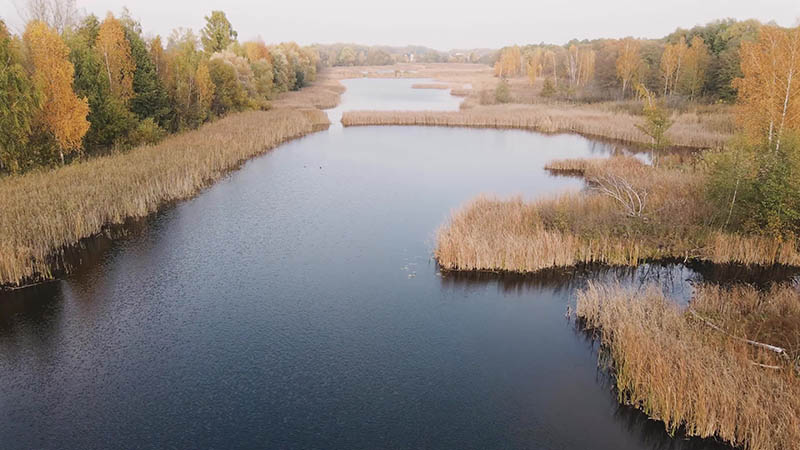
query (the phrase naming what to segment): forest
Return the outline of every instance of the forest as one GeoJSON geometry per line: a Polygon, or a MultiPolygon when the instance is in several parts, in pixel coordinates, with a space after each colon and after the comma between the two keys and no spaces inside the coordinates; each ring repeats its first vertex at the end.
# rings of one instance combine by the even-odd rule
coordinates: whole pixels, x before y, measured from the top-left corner
{"type": "Polygon", "coordinates": [[[659,40],[630,38],[621,39],[573,40],[564,45],[547,45],[543,44],[505,47],[495,55],[494,68],[498,77],[526,76],[532,85],[539,79],[544,80],[543,95],[559,98],[587,101],[598,101],[635,96],[635,86],[641,83],[650,90],[670,98],[709,102],[723,101],[729,103],[735,102],[737,91],[732,81],[741,76],[740,51],[742,42],[755,41],[762,24],[755,20],[738,21],[734,19],[724,19],[688,29],[680,29],[659,40]]]}
{"type": "Polygon", "coordinates": [[[235,111],[270,108],[270,101],[282,92],[295,91],[315,80],[320,61],[317,50],[290,42],[272,46],[259,41],[239,42],[234,28],[223,11],[213,11],[205,18],[206,24],[197,34],[189,29],[177,28],[168,37],[144,37],[141,24],[125,10],[117,16],[109,12],[103,19],[91,14],[81,17],[75,9],[74,2],[28,2],[27,15],[29,19],[21,36],[11,34],[0,19],[0,129],[0,174],[19,173],[38,167],[51,167],[88,157],[159,142],[165,135],[192,129],[235,111]]]}

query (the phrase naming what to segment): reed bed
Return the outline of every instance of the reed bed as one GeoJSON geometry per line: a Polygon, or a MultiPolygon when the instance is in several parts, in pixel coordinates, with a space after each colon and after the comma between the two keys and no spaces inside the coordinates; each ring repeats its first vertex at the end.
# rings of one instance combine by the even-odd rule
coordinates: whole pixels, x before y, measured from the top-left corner
{"type": "Polygon", "coordinates": [[[795,288],[781,285],[761,294],[749,286],[726,290],[712,286],[699,286],[688,308],[682,308],[664,296],[660,288],[654,285],[636,290],[613,285],[591,284],[578,294],[576,314],[583,325],[598,336],[602,346],[601,361],[612,369],[620,402],[640,409],[654,419],[663,421],[670,434],[681,431],[690,436],[719,438],[735,446],[751,450],[780,450],[796,448],[800,438],[800,377],[796,371],[797,346],[800,329],[800,296],[795,288]],[[789,347],[794,356],[787,356],[758,344],[789,347]]]}
{"type": "Polygon", "coordinates": [[[205,125],[199,129],[170,137],[156,145],[139,147],[129,152],[101,157],[51,170],[0,179],[0,286],[10,287],[54,276],[63,250],[101,232],[107,227],[150,214],[166,203],[189,197],[246,160],[286,142],[330,125],[325,113],[313,107],[329,88],[318,88],[288,96],[272,110],[237,113],[205,125]]]}
{"type": "Polygon", "coordinates": [[[455,87],[450,90],[450,95],[458,97],[465,97],[469,96],[472,92],[472,88],[455,87]]]}
{"type": "Polygon", "coordinates": [[[800,265],[800,250],[797,242],[764,236],[732,234],[720,231],[714,221],[714,213],[704,199],[704,173],[690,168],[654,167],[646,165],[631,157],[613,157],[607,159],[562,161],[551,164],[585,176],[589,189],[585,192],[574,192],[530,202],[517,198],[503,199],[481,196],[456,212],[438,232],[435,256],[443,269],[458,270],[533,272],[548,268],[573,266],[584,263],[601,263],[615,265],[635,265],[649,260],[668,259],[700,260],[719,263],[800,265]],[[641,212],[628,194],[643,196],[641,212]],[[608,194],[619,188],[620,199],[608,194]]]}
{"type": "Polygon", "coordinates": [[[416,83],[411,85],[413,89],[433,89],[444,90],[449,89],[452,87],[448,84],[434,83],[416,83]]]}
{"type": "MultiPolygon", "coordinates": [[[[643,121],[641,117],[623,113],[617,113],[599,108],[591,107],[536,104],[538,105],[499,105],[477,106],[459,111],[353,111],[344,113],[342,123],[346,126],[381,125],[410,125],[524,129],[547,133],[577,133],[585,136],[612,139],[620,142],[643,145],[649,145],[652,141],[635,126],[643,121]]],[[[708,129],[694,115],[679,114],[674,118],[675,122],[668,134],[670,141],[677,146],[691,148],[721,148],[732,137],[729,133],[708,129]]]]}
{"type": "Polygon", "coordinates": [[[311,86],[304,88],[299,91],[288,92],[282,94],[273,102],[273,106],[277,108],[286,107],[302,107],[318,109],[328,109],[333,108],[339,104],[340,95],[347,89],[339,81],[334,79],[324,78],[316,82],[311,86]]]}

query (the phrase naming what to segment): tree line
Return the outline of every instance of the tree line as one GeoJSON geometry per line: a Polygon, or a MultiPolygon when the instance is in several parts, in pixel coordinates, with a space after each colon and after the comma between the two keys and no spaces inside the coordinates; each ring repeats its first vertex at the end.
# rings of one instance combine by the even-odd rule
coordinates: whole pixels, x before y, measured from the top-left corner
{"type": "Polygon", "coordinates": [[[617,99],[636,95],[636,86],[641,84],[651,91],[670,97],[676,96],[696,100],[734,102],[738,95],[732,80],[742,76],[740,54],[741,43],[754,41],[763,25],[755,20],[740,21],[725,19],[689,29],[680,29],[661,39],[642,39],[628,38],[620,39],[574,40],[563,46],[543,44],[505,47],[496,54],[494,63],[495,73],[498,77],[527,76],[532,84],[543,78],[542,93],[590,101],[617,99]]]}
{"type": "Polygon", "coordinates": [[[370,66],[392,65],[398,63],[444,63],[449,62],[491,64],[494,50],[480,49],[452,50],[448,52],[444,52],[422,46],[412,45],[402,47],[386,46],[369,46],[354,44],[334,43],[336,44],[315,44],[314,47],[319,53],[322,67],[370,66]]]}
{"type": "Polygon", "coordinates": [[[29,19],[21,36],[12,34],[0,19],[0,130],[0,173],[18,173],[37,167],[58,165],[79,157],[156,142],[168,134],[190,129],[234,111],[269,108],[271,99],[283,92],[299,89],[315,79],[320,60],[315,48],[300,46],[292,42],[269,46],[259,40],[240,43],[236,32],[223,11],[212,11],[199,35],[189,29],[177,28],[165,39],[159,36],[148,38],[143,35],[141,24],[125,11],[118,17],[109,12],[102,20],[95,15],[77,16],[73,0],[32,0],[28,6],[29,19]]]}

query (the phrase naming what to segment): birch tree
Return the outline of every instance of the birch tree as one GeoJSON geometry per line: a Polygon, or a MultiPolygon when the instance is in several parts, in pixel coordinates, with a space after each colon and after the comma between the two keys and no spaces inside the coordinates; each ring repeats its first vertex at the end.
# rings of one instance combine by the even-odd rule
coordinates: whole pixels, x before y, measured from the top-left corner
{"type": "Polygon", "coordinates": [[[639,54],[640,43],[634,38],[625,38],[620,43],[619,55],[616,62],[616,68],[617,76],[620,80],[622,84],[622,96],[624,97],[627,89],[637,77],[641,64],[641,58],[639,54]]]}
{"type": "Polygon", "coordinates": [[[65,153],[80,151],[82,140],[90,125],[86,118],[89,112],[88,100],[78,97],[72,87],[74,67],[68,58],[69,50],[55,29],[40,21],[32,21],[27,26],[23,36],[33,69],[33,81],[43,96],[41,119],[58,144],[60,157],[63,165],[65,153]]]}
{"type": "Polygon", "coordinates": [[[744,77],[733,81],[739,92],[740,113],[739,118],[741,123],[750,136],[758,140],[765,140],[774,151],[780,150],[782,139],[788,130],[800,131],[800,27],[786,29],[774,26],[764,26],[756,42],[743,42],[741,49],[741,66],[744,77]]]}
{"type": "Polygon", "coordinates": [[[133,77],[135,66],[131,53],[130,46],[121,23],[109,12],[107,17],[100,25],[95,45],[95,50],[98,54],[104,66],[112,95],[125,102],[133,96],[133,77]]]}

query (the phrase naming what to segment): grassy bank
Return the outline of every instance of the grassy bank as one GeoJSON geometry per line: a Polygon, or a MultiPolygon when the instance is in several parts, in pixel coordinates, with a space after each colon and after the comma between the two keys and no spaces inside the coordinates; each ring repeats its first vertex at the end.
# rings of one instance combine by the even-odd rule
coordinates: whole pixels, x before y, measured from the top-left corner
{"type": "Polygon", "coordinates": [[[572,266],[582,263],[602,263],[616,265],[634,265],[648,260],[669,259],[699,260],[720,263],[800,265],[800,253],[796,242],[757,235],[734,234],[723,230],[724,218],[718,217],[705,200],[704,175],[699,168],[665,165],[655,168],[628,156],[600,160],[569,160],[552,163],[563,170],[585,176],[589,186],[588,192],[574,192],[530,202],[517,198],[512,199],[478,198],[456,212],[438,232],[435,255],[442,268],[453,270],[532,272],[547,268],[572,266]]]}
{"type": "Polygon", "coordinates": [[[61,250],[97,233],[110,225],[123,223],[125,219],[146,216],[168,202],[189,197],[243,162],[284,142],[327,127],[329,123],[326,115],[317,105],[329,106],[338,101],[336,82],[317,85],[282,96],[270,111],[252,111],[234,114],[195,130],[170,137],[156,145],[139,147],[129,152],[102,157],[52,170],[7,177],[0,181],[0,286],[12,286],[35,280],[52,278],[54,265],[61,250]]]}
{"type": "MultiPolygon", "coordinates": [[[[652,141],[635,126],[643,121],[640,116],[596,107],[552,104],[535,104],[531,105],[500,105],[478,106],[458,111],[353,111],[344,113],[342,123],[346,126],[379,125],[412,125],[523,129],[547,133],[576,133],[589,137],[598,137],[633,144],[649,145],[652,141]]],[[[674,123],[667,134],[673,145],[690,148],[720,148],[732,137],[724,120],[712,114],[700,115],[693,113],[675,113],[674,123]]]]}
{"type": "Polygon", "coordinates": [[[800,439],[800,375],[796,372],[800,353],[800,295],[795,287],[775,287],[769,292],[759,292],[749,287],[739,287],[727,290],[711,286],[700,286],[688,309],[682,309],[665,297],[657,286],[635,290],[594,284],[578,295],[577,315],[586,328],[597,333],[602,343],[601,361],[609,361],[614,374],[620,402],[637,407],[653,418],[664,422],[668,431],[684,430],[687,435],[719,438],[736,446],[752,450],[773,450],[795,448],[800,439]],[[779,353],[761,344],[782,348],[779,353]]]}

